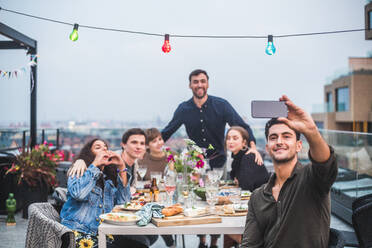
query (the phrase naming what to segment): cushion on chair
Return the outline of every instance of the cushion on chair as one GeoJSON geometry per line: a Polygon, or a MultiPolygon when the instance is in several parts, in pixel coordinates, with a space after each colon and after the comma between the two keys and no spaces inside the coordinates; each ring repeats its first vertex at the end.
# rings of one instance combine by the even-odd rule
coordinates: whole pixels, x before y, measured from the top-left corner
{"type": "Polygon", "coordinates": [[[336,229],[330,228],[329,243],[329,248],[343,248],[345,243],[345,242],[342,235],[340,231],[336,229]]]}
{"type": "Polygon", "coordinates": [[[354,213],[355,211],[355,210],[362,206],[366,205],[367,203],[372,202],[372,194],[367,194],[369,195],[365,195],[354,200],[352,204],[352,209],[354,213]]]}
{"type": "Polygon", "coordinates": [[[34,203],[30,205],[29,210],[29,218],[27,231],[26,238],[26,248],[32,248],[36,247],[41,248],[45,248],[66,247],[71,248],[75,247],[75,241],[73,231],[61,224],[60,223],[60,218],[58,213],[50,203],[46,202],[47,203],[34,203]]]}
{"type": "Polygon", "coordinates": [[[370,202],[358,208],[357,208],[353,214],[352,218],[353,222],[353,226],[355,230],[357,237],[359,241],[360,247],[372,247],[372,202],[370,202]]]}

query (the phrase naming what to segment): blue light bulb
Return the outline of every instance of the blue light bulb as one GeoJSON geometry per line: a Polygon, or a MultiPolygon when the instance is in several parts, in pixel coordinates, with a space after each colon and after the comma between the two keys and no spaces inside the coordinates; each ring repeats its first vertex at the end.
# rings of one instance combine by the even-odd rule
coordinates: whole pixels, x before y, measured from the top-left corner
{"type": "Polygon", "coordinates": [[[271,55],[275,54],[276,50],[276,49],[273,43],[273,37],[274,36],[270,35],[268,37],[268,44],[265,50],[266,54],[271,55]]]}

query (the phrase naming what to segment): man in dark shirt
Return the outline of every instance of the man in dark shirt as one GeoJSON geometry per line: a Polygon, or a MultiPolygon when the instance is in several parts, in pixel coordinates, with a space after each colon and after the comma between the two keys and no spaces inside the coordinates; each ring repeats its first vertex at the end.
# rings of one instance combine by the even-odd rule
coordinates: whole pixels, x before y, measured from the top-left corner
{"type": "Polygon", "coordinates": [[[324,248],[328,246],[330,223],[330,189],[337,176],[337,164],[333,150],[323,139],[310,115],[290,101],[287,96],[283,96],[279,99],[285,102],[288,108],[288,118],[271,119],[266,125],[265,132],[267,142],[266,149],[273,161],[275,172],[266,184],[255,190],[250,199],[244,234],[241,247],[248,247],[252,248],[261,247],[311,247],[324,248]],[[297,154],[302,148],[300,137],[301,132],[305,137],[310,145],[309,156],[311,164],[304,166],[298,162],[297,154]]]}
{"type": "Polygon", "coordinates": [[[206,148],[211,144],[215,149],[209,150],[207,155],[210,160],[210,164],[212,168],[222,167],[226,161],[226,157],[224,149],[224,139],[226,123],[232,126],[240,126],[246,129],[249,134],[249,143],[250,149],[247,153],[254,153],[256,158],[256,162],[262,165],[262,158],[256,148],[254,136],[249,126],[243,120],[230,104],[229,102],[224,99],[206,94],[209,86],[209,78],[206,71],[198,69],[190,73],[189,78],[189,87],[192,91],[193,97],[189,100],[181,103],[176,110],[172,119],[166,127],[162,131],[162,137],[166,142],[175,131],[183,124],[185,125],[187,134],[189,138],[196,142],[198,146],[206,148]]]}

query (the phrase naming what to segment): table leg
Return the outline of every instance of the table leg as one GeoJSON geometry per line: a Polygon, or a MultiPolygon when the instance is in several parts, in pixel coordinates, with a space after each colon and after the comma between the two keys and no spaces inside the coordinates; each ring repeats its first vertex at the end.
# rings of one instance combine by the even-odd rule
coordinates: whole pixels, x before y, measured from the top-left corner
{"type": "Polygon", "coordinates": [[[98,247],[101,248],[106,248],[106,237],[105,233],[100,230],[98,230],[98,247]]]}
{"type": "Polygon", "coordinates": [[[183,248],[185,248],[185,238],[183,233],[182,235],[182,240],[183,248]]]}

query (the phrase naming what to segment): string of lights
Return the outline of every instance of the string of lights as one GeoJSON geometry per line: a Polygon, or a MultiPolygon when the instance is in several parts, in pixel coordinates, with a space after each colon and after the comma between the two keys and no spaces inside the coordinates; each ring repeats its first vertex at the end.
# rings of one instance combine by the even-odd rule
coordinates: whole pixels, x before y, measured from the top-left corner
{"type": "Polygon", "coordinates": [[[79,36],[78,35],[78,31],[79,27],[82,28],[92,29],[106,31],[127,33],[141,35],[153,36],[157,36],[164,37],[164,43],[161,50],[165,53],[169,53],[171,50],[169,39],[170,37],[177,38],[196,38],[219,39],[267,39],[268,43],[265,50],[266,54],[271,55],[275,54],[276,49],[274,45],[273,39],[304,36],[324,35],[344,33],[357,32],[365,31],[365,28],[357,29],[340,30],[319,32],[303,33],[289,34],[271,35],[194,35],[172,34],[168,34],[154,33],[131,30],[118,29],[85,25],[83,25],[76,23],[71,23],[53,19],[37,16],[17,11],[6,9],[0,7],[0,10],[15,14],[24,16],[32,18],[55,23],[72,26],[73,30],[69,37],[71,41],[77,41],[79,36]]]}

